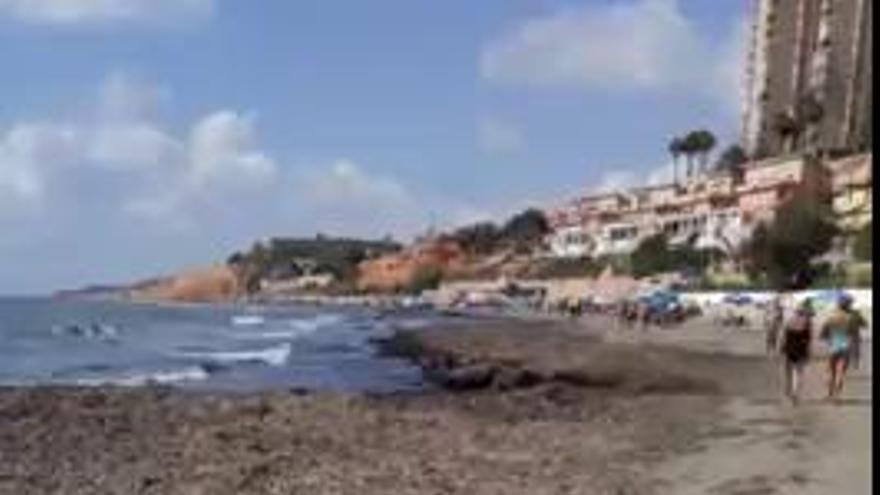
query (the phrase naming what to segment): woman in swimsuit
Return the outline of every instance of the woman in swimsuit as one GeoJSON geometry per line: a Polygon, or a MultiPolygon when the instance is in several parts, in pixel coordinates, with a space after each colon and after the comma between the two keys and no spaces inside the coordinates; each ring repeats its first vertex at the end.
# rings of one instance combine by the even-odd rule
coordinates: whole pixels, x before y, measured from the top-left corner
{"type": "Polygon", "coordinates": [[[812,335],[812,329],[814,312],[812,308],[812,301],[808,298],[801,303],[785,326],[782,334],[781,351],[783,358],[785,389],[786,394],[793,404],[798,403],[803,370],[809,358],[812,335]]]}
{"type": "Polygon", "coordinates": [[[851,359],[858,359],[860,332],[865,323],[859,314],[852,309],[852,299],[845,294],[838,302],[838,307],[832,315],[828,318],[823,326],[821,336],[828,346],[829,350],[828,369],[829,374],[828,387],[828,399],[833,400],[838,399],[843,387],[844,377],[849,368],[851,359]]]}

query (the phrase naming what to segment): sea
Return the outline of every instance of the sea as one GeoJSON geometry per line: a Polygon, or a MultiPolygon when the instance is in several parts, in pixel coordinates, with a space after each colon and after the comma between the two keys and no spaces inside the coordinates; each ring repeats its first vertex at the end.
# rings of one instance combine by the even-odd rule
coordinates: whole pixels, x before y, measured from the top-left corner
{"type": "Polygon", "coordinates": [[[446,317],[424,310],[387,312],[361,307],[290,305],[267,305],[139,304],[105,301],[79,301],[44,298],[0,298],[0,386],[55,385],[95,386],[110,385],[133,387],[154,384],[197,389],[239,391],[302,388],[313,390],[388,392],[425,387],[420,370],[404,360],[380,356],[374,340],[390,336],[396,328],[419,329],[438,324],[446,317]]]}

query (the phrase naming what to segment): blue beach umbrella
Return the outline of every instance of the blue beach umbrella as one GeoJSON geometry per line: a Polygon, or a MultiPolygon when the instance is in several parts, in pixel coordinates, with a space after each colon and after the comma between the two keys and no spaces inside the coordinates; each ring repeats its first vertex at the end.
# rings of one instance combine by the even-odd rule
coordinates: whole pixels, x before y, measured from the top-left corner
{"type": "Polygon", "coordinates": [[[847,292],[839,289],[833,289],[829,290],[825,290],[818,293],[812,298],[814,303],[818,306],[823,307],[835,306],[844,297],[851,297],[847,292]]]}
{"type": "Polygon", "coordinates": [[[640,297],[640,301],[648,305],[651,309],[664,311],[679,303],[679,297],[677,293],[667,290],[663,290],[661,289],[645,294],[640,297]]]}
{"type": "Polygon", "coordinates": [[[723,299],[723,302],[739,306],[744,305],[750,304],[753,302],[753,298],[747,294],[739,293],[727,294],[723,299]]]}

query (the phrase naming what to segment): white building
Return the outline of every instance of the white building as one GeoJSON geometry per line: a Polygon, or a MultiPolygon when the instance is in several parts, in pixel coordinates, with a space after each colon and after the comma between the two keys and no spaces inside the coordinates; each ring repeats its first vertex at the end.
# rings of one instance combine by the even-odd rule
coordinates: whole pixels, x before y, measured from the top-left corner
{"type": "Polygon", "coordinates": [[[571,226],[557,229],[550,238],[549,242],[551,254],[556,257],[563,258],[582,258],[590,255],[594,248],[594,241],[584,227],[578,226],[571,226]]]}
{"type": "Polygon", "coordinates": [[[634,224],[625,222],[617,222],[603,225],[597,238],[595,244],[595,248],[591,255],[596,257],[606,255],[627,254],[635,250],[640,240],[646,236],[646,232],[640,230],[638,226],[634,224]]]}

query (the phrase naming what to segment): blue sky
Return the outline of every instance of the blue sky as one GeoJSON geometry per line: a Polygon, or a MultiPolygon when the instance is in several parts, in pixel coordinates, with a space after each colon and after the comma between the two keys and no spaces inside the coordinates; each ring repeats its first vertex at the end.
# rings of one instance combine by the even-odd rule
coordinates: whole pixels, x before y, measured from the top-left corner
{"type": "Polygon", "coordinates": [[[668,164],[666,141],[675,133],[701,126],[714,130],[724,144],[736,137],[746,11],[740,0],[499,0],[467,1],[391,0],[380,2],[325,0],[0,0],[0,229],[0,293],[36,292],[96,282],[118,282],[222,259],[232,250],[269,235],[349,234],[376,237],[389,233],[405,240],[434,220],[442,226],[505,216],[529,204],[550,204],[581,192],[661,180],[668,164]]]}

